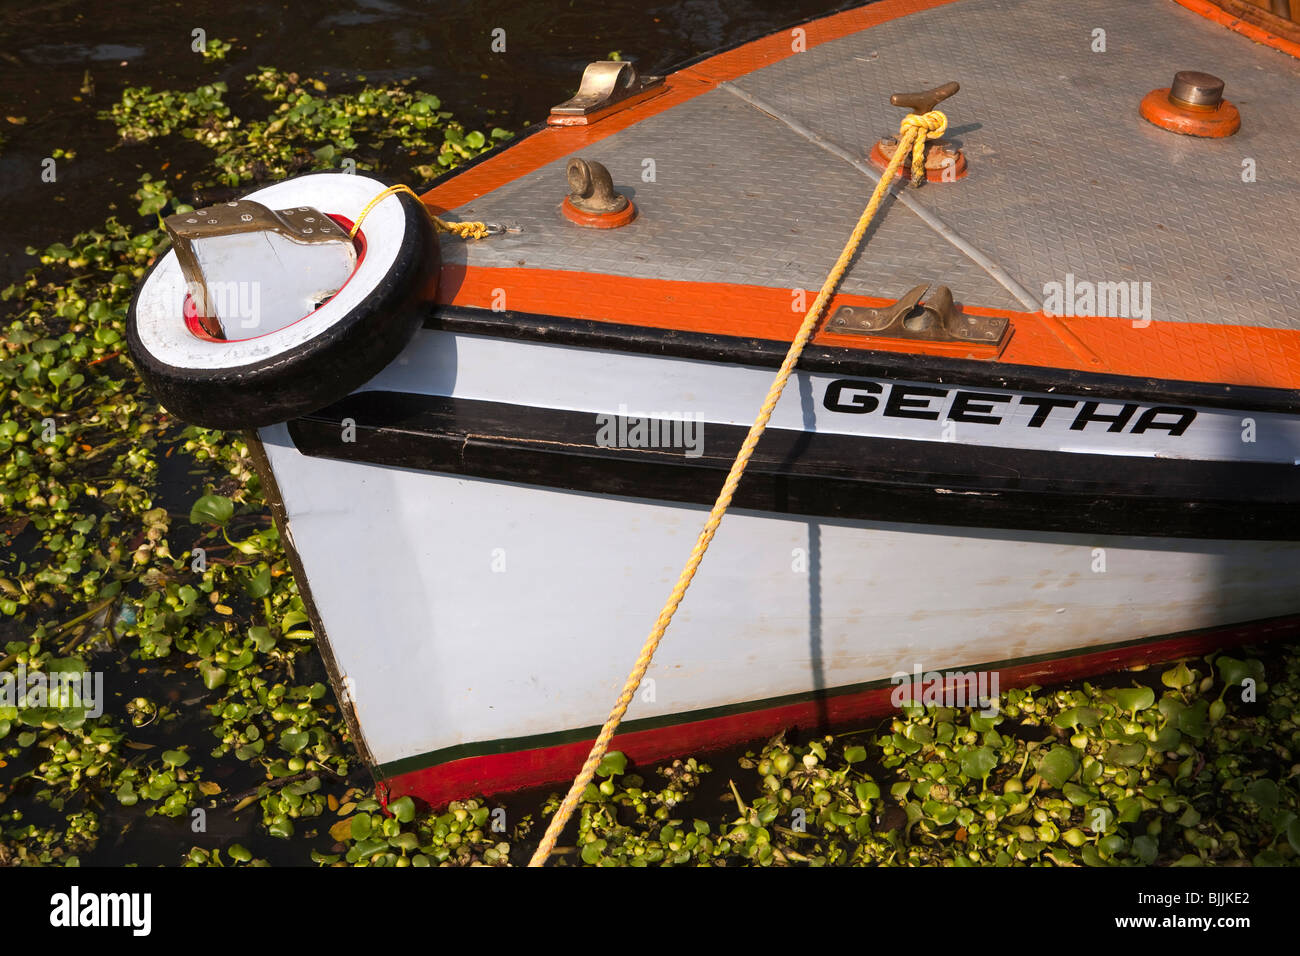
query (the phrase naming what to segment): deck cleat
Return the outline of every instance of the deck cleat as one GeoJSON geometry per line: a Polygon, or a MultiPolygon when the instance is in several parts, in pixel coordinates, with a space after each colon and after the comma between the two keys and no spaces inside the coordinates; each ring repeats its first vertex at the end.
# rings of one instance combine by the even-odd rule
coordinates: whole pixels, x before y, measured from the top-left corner
{"type": "Polygon", "coordinates": [[[921,301],[930,288],[927,283],[914,287],[892,305],[876,308],[861,306],[843,306],[837,309],[826,328],[826,332],[875,336],[935,342],[958,342],[996,347],[1003,341],[1009,328],[1009,321],[1006,317],[966,315],[955,305],[950,288],[940,285],[925,302],[921,301]]]}
{"type": "Polygon", "coordinates": [[[632,63],[626,61],[606,60],[592,62],[585,68],[578,92],[573,98],[552,108],[547,123],[552,126],[576,126],[589,125],[608,114],[635,104],[666,90],[662,76],[641,76],[632,63]]]}
{"type": "Polygon", "coordinates": [[[615,190],[608,169],[601,163],[575,157],[569,160],[565,174],[571,193],[563,199],[562,210],[566,218],[578,225],[590,228],[609,229],[626,225],[636,217],[636,207],[628,198],[615,190]]]}
{"type": "Polygon", "coordinates": [[[1223,97],[1224,81],[1214,75],[1197,71],[1181,71],[1176,73],[1171,87],[1153,90],[1144,97],[1139,106],[1140,115],[1149,122],[1166,130],[1186,135],[1213,138],[1223,138],[1234,134],[1240,129],[1240,116],[1237,108],[1223,97]]]}
{"type": "MultiPolygon", "coordinates": [[[[947,140],[938,139],[927,142],[926,150],[926,181],[933,183],[952,182],[965,177],[967,173],[967,164],[962,150],[947,140]]],[[[953,81],[932,89],[915,93],[893,94],[890,99],[891,105],[906,108],[912,113],[920,115],[934,110],[939,103],[958,92],[960,88],[959,82],[953,81]]],[[[873,146],[869,154],[869,160],[877,169],[884,171],[897,147],[898,139],[895,134],[879,139],[873,146]]],[[[897,178],[911,175],[911,155],[905,157],[896,174],[897,178]]]]}

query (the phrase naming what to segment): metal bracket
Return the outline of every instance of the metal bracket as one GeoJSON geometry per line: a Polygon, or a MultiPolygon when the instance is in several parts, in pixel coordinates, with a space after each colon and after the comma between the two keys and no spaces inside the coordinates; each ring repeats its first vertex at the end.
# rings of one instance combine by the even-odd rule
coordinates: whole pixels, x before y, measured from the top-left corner
{"type": "Polygon", "coordinates": [[[892,305],[876,308],[860,306],[842,306],[836,310],[825,331],[840,334],[855,334],[937,342],[956,342],[994,346],[1001,344],[1009,328],[1009,319],[1005,317],[965,315],[955,306],[951,292],[947,286],[939,286],[926,302],[920,302],[931,286],[923,284],[913,288],[892,305]]]}
{"type": "Polygon", "coordinates": [[[631,62],[606,60],[590,63],[584,71],[578,92],[572,99],[552,108],[548,122],[552,125],[580,125],[591,121],[594,114],[603,112],[619,104],[628,105],[635,100],[642,99],[663,83],[663,76],[641,77],[631,62]]]}
{"type": "Polygon", "coordinates": [[[343,228],[315,207],[303,206],[273,210],[253,200],[243,199],[168,217],[164,222],[200,327],[212,338],[226,338],[226,328],[238,328],[240,338],[265,334],[305,316],[344,285],[356,266],[357,249],[343,228]]]}

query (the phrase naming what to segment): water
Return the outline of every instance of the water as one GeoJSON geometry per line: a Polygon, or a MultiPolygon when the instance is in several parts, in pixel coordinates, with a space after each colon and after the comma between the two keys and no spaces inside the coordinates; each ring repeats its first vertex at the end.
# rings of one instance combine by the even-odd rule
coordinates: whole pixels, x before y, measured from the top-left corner
{"type": "MultiPolygon", "coordinates": [[[[694,0],[650,5],[620,1],[596,5],[566,0],[453,0],[431,4],[397,0],[291,1],[250,11],[235,4],[202,0],[163,7],[120,0],[55,0],[36,4],[7,1],[0,13],[0,199],[5,227],[0,233],[0,287],[19,277],[32,262],[23,249],[66,239],[116,213],[129,221],[136,215],[129,197],[141,172],[156,173],[165,161],[174,188],[184,193],[205,152],[150,145],[117,148],[114,127],[95,115],[116,101],[125,87],[147,85],[155,89],[189,89],[220,78],[232,83],[263,65],[323,78],[335,92],[359,85],[358,74],[373,82],[417,77],[419,88],[436,93],[468,128],[518,128],[543,119],[552,106],[573,95],[584,65],[617,50],[645,73],[661,73],[696,55],[749,40],[844,6],[835,0],[694,0]],[[208,37],[238,41],[224,62],[209,62],[192,50],[195,29],[208,37]],[[74,160],[56,160],[56,183],[41,182],[42,162],[57,148],[76,150],[74,160]],[[494,31],[504,31],[505,52],[493,52],[494,31]],[[17,126],[4,117],[25,118],[17,126]]],[[[257,105],[229,98],[237,115],[261,115],[257,105]]]]}

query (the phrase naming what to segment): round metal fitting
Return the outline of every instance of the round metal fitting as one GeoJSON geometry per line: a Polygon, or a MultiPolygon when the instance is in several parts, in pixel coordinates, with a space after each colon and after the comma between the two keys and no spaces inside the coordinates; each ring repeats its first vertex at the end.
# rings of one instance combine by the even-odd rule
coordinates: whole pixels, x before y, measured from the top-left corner
{"type": "MultiPolygon", "coordinates": [[[[930,183],[954,182],[967,176],[967,163],[963,152],[943,139],[928,142],[925,157],[926,181],[930,183]]],[[[891,136],[878,141],[873,146],[868,157],[872,165],[883,172],[887,167],[897,146],[897,138],[891,136]]],[[[911,156],[910,151],[898,168],[896,178],[910,176],[911,156]]]]}
{"type": "Polygon", "coordinates": [[[1240,129],[1240,116],[1237,108],[1223,97],[1224,83],[1220,78],[1207,73],[1196,71],[1180,71],[1175,75],[1172,87],[1153,90],[1144,97],[1139,106],[1140,115],[1149,122],[1164,129],[1181,134],[1201,137],[1220,138],[1232,135],[1240,129]]]}
{"type": "Polygon", "coordinates": [[[615,228],[631,222],[636,217],[636,207],[626,197],[615,191],[609,171],[600,163],[575,157],[569,160],[566,169],[566,178],[571,191],[560,206],[565,217],[579,225],[592,228],[615,228]]]}
{"type": "Polygon", "coordinates": [[[1224,81],[1212,74],[1196,71],[1181,71],[1176,73],[1169,94],[1170,100],[1176,105],[1188,108],[1210,110],[1217,108],[1223,100],[1224,81]]]}

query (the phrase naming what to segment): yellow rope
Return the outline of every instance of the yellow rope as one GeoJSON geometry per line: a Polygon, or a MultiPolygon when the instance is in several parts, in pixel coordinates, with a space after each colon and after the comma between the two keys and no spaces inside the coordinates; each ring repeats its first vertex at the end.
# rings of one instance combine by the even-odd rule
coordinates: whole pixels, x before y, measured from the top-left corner
{"type": "Polygon", "coordinates": [[[354,238],[365,219],[373,208],[384,199],[399,192],[403,192],[415,198],[432,222],[436,231],[450,233],[465,239],[479,239],[487,237],[490,233],[488,225],[483,222],[447,222],[433,214],[409,186],[399,184],[385,189],[368,202],[358,217],[349,233],[349,238],[354,238]]]}
{"type": "Polygon", "coordinates": [[[604,755],[651,662],[657,648],[687,590],[715,534],[789,378],[817,324],[823,310],[844,275],[905,155],[912,149],[912,178],[915,185],[924,174],[924,142],[940,136],[948,124],[944,114],[936,110],[922,115],[908,114],[902,121],[897,148],[841,254],[826,279],[818,295],[805,316],[762,405],[742,445],[689,558],[658,617],[615,704],[592,747],[584,765],[552,819],[528,866],[544,865],[604,755]]]}

